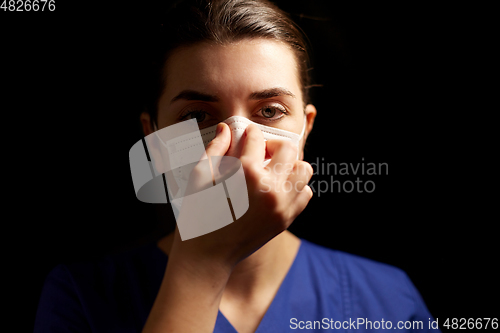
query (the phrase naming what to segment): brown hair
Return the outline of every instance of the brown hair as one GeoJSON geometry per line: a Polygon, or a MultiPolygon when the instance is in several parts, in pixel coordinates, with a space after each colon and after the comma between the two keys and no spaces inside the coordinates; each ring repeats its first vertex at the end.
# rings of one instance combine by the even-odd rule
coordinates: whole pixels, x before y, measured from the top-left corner
{"type": "Polygon", "coordinates": [[[163,17],[161,30],[153,64],[152,72],[154,76],[150,81],[154,86],[149,91],[147,110],[150,114],[152,121],[157,120],[157,103],[165,87],[164,67],[167,59],[177,47],[189,45],[204,41],[220,44],[235,42],[243,39],[262,38],[274,39],[288,44],[294,52],[298,66],[299,75],[302,91],[304,106],[309,102],[308,88],[310,81],[308,70],[309,59],[303,34],[298,26],[290,19],[288,15],[272,3],[266,0],[182,0],[173,5],[163,17]]]}

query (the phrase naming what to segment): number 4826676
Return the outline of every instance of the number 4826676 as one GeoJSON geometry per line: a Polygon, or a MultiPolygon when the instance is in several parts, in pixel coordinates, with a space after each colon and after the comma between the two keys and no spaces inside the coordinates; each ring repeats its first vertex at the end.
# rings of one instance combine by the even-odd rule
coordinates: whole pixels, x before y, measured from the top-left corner
{"type": "Polygon", "coordinates": [[[0,7],[1,10],[6,11],[54,11],[56,7],[55,4],[55,0],[8,0],[10,1],[4,0],[0,7]]]}

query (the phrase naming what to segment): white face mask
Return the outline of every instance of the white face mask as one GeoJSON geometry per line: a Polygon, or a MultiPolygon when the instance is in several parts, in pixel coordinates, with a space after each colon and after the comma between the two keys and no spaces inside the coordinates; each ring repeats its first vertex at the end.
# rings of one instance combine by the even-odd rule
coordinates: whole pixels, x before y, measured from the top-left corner
{"type": "MultiPolygon", "coordinates": [[[[304,135],[306,123],[306,117],[304,114],[304,121],[302,130],[300,134],[295,133],[273,127],[266,126],[252,121],[247,118],[240,116],[232,116],[223,121],[228,125],[231,131],[231,143],[226,155],[236,157],[240,156],[243,142],[241,139],[246,127],[250,124],[255,124],[262,132],[265,141],[272,139],[284,140],[288,140],[297,146],[297,159],[299,158],[300,148],[299,144],[304,135]]],[[[162,142],[165,147],[170,146],[169,151],[182,151],[181,155],[174,154],[170,155],[171,159],[171,169],[196,161],[201,155],[199,146],[193,144],[191,138],[196,136],[195,132],[185,135],[179,136],[172,140],[167,144],[162,142]],[[172,145],[175,147],[172,150],[172,145]]],[[[198,131],[204,146],[205,147],[216,137],[216,125],[198,131]]],[[[270,160],[268,159],[264,161],[264,165],[268,164],[270,160]]],[[[156,124],[155,125],[155,131],[157,131],[156,124]]]]}
{"type": "MultiPolygon", "coordinates": [[[[205,148],[210,141],[214,139],[216,135],[216,125],[198,131],[194,130],[197,126],[195,120],[190,120],[190,123],[185,123],[173,125],[159,131],[155,128],[155,134],[161,142],[162,150],[162,157],[168,167],[163,172],[172,170],[172,175],[179,189],[176,193],[170,193],[171,197],[180,198],[184,197],[184,190],[187,186],[190,174],[204,151],[202,143],[205,148]],[[173,127],[178,127],[181,129],[177,131],[173,127]]],[[[236,157],[240,156],[243,142],[242,136],[249,124],[255,124],[263,133],[264,140],[278,139],[279,140],[288,140],[298,147],[297,160],[299,157],[300,148],[299,144],[305,132],[306,118],[304,115],[304,122],[302,130],[300,134],[256,123],[244,117],[238,116],[232,116],[223,121],[228,125],[231,131],[231,144],[226,155],[236,157]]],[[[178,214],[179,207],[173,205],[174,209],[174,213],[178,214]]],[[[265,166],[271,161],[268,159],[263,161],[263,166],[265,166]]]]}
{"type": "MultiPolygon", "coordinates": [[[[265,140],[277,139],[282,140],[288,140],[297,146],[298,150],[297,158],[298,160],[300,149],[299,145],[305,131],[306,119],[304,115],[304,124],[300,135],[292,132],[256,123],[244,117],[238,116],[232,116],[223,121],[228,125],[231,131],[231,144],[227,153],[228,156],[240,156],[243,142],[241,139],[246,127],[250,124],[255,124],[262,132],[265,140]]],[[[200,130],[200,132],[205,148],[209,142],[215,138],[217,125],[216,125],[200,130]]],[[[266,165],[270,160],[266,160],[266,165]]]]}
{"type": "MultiPolygon", "coordinates": [[[[166,150],[164,154],[168,156],[168,166],[167,170],[173,170],[176,181],[181,181],[187,183],[191,171],[204,151],[201,144],[206,147],[210,141],[216,137],[216,125],[201,130],[178,136],[176,135],[165,143],[155,131],[166,150]],[[198,144],[196,138],[200,141],[200,136],[202,142],[198,144]]],[[[231,131],[231,143],[226,155],[228,156],[239,157],[241,153],[243,141],[241,138],[247,126],[252,123],[256,125],[261,130],[265,141],[272,139],[288,140],[298,147],[296,159],[298,159],[300,150],[299,144],[305,132],[306,118],[304,115],[304,124],[300,135],[298,134],[284,130],[271,127],[256,123],[244,117],[238,116],[232,116],[223,121],[228,125],[231,131]]],[[[265,166],[271,161],[268,159],[263,161],[263,166],[265,166]]],[[[159,131],[174,131],[170,127],[159,131]]],[[[196,124],[192,119],[194,127],[196,124]]]]}

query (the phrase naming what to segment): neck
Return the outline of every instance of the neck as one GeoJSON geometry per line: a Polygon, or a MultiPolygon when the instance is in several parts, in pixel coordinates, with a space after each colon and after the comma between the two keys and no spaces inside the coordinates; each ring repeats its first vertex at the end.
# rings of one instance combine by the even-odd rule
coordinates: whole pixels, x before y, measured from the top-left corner
{"type": "Polygon", "coordinates": [[[300,244],[300,240],[290,232],[285,231],[268,242],[264,246],[242,261],[235,267],[230,277],[226,286],[225,293],[236,296],[239,298],[250,298],[264,294],[269,294],[274,295],[287,273],[294,260],[300,244]]]}
{"type": "MultiPolygon", "coordinates": [[[[280,234],[271,240],[258,250],[235,266],[224,291],[225,297],[251,300],[259,297],[263,294],[275,294],[293,262],[300,246],[300,239],[288,231],[285,231],[280,234]]],[[[171,233],[158,241],[158,247],[168,255],[172,244],[174,234],[171,233]]]]}

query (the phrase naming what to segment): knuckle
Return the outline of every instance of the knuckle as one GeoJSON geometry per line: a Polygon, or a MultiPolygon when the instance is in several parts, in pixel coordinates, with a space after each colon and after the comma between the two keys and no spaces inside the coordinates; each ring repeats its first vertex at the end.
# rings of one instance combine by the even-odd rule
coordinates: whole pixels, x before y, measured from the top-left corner
{"type": "Polygon", "coordinates": [[[295,154],[298,150],[297,146],[295,144],[288,140],[282,140],[281,145],[284,149],[291,150],[295,152],[295,154]]]}
{"type": "Polygon", "coordinates": [[[221,145],[220,139],[219,141],[216,137],[215,139],[214,139],[207,144],[206,149],[206,150],[210,149],[214,149],[212,148],[217,147],[221,145]]]}
{"type": "Polygon", "coordinates": [[[310,188],[307,184],[304,188],[308,195],[309,199],[310,200],[313,196],[313,192],[311,188],[310,188]]]}
{"type": "Polygon", "coordinates": [[[308,162],[303,162],[303,164],[308,176],[308,178],[309,180],[312,176],[314,172],[313,168],[312,168],[311,164],[307,163],[308,162]]]}
{"type": "Polygon", "coordinates": [[[298,174],[300,176],[306,176],[307,179],[310,179],[312,176],[314,171],[313,170],[312,166],[307,162],[302,161],[298,160],[299,161],[296,161],[294,168],[294,174],[298,174]]]}
{"type": "Polygon", "coordinates": [[[245,131],[247,140],[259,140],[261,136],[263,136],[259,128],[256,126],[252,124],[250,124],[245,131]]]}
{"type": "Polygon", "coordinates": [[[286,149],[287,146],[289,142],[288,140],[276,140],[276,146],[280,149],[286,149]]]}
{"type": "Polygon", "coordinates": [[[298,148],[296,144],[295,144],[291,141],[286,141],[288,146],[292,148],[291,149],[295,152],[299,151],[298,150],[298,148]]]}
{"type": "Polygon", "coordinates": [[[251,174],[256,178],[254,179],[259,179],[261,175],[261,170],[263,170],[263,167],[257,163],[253,162],[249,164],[248,164],[247,168],[251,174]]]}
{"type": "Polygon", "coordinates": [[[252,163],[252,159],[248,156],[244,155],[240,157],[240,161],[242,165],[245,169],[248,168],[252,163]]]}

